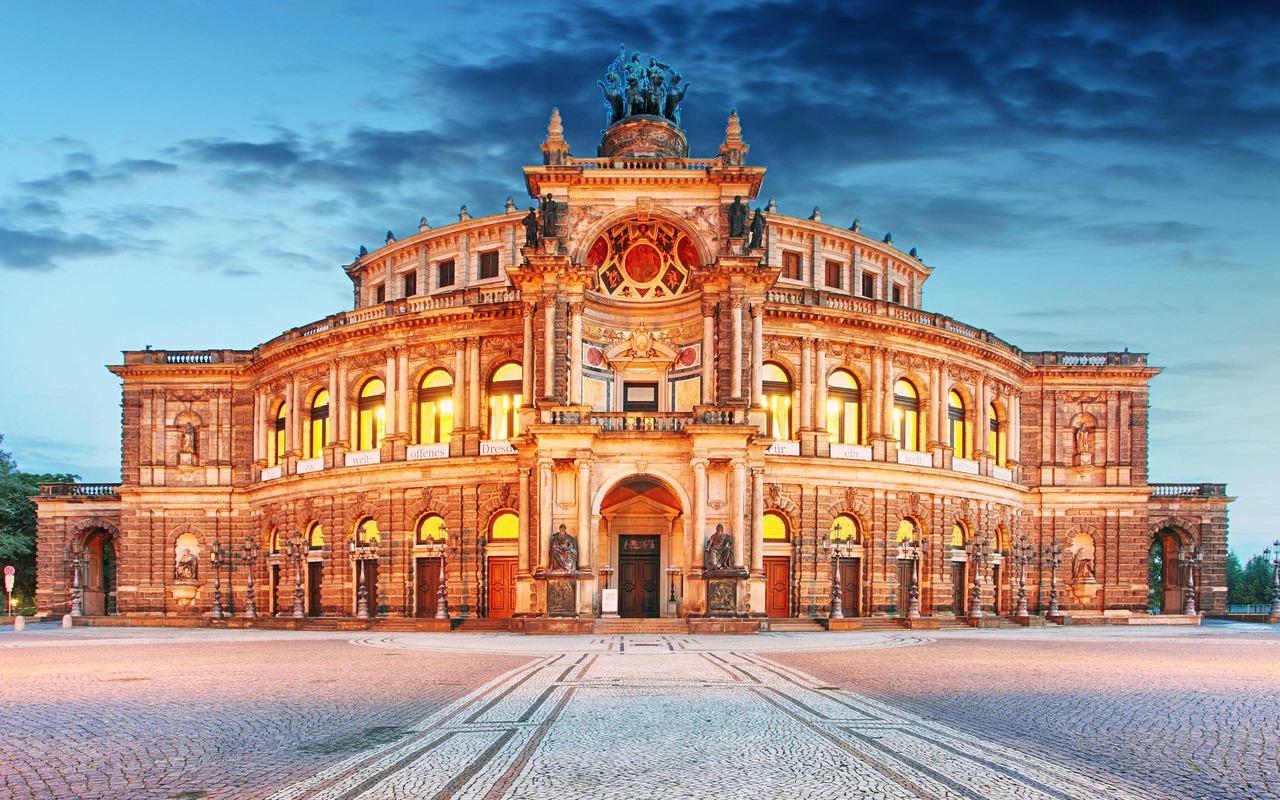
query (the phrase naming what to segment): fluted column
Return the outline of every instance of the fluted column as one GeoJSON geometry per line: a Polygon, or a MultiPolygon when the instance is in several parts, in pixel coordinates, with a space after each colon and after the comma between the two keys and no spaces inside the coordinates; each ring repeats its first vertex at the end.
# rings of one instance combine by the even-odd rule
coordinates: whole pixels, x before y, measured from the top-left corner
{"type": "Polygon", "coordinates": [[[731,510],[731,529],[734,545],[734,566],[744,566],[744,538],[743,521],[745,513],[746,469],[745,461],[735,458],[731,463],[732,471],[731,510]]]}
{"type": "Polygon", "coordinates": [[[987,450],[986,433],[987,410],[989,403],[988,389],[985,376],[979,372],[975,385],[974,408],[971,415],[966,415],[966,421],[975,420],[974,424],[968,426],[972,443],[971,452],[971,457],[977,459],[987,450]],[[976,423],[980,419],[982,424],[976,423]]]}
{"type": "Polygon", "coordinates": [[[1008,418],[1006,439],[1007,457],[1010,462],[1021,463],[1021,454],[1020,393],[1015,389],[1010,392],[1007,413],[1008,418]]]}
{"type": "Polygon", "coordinates": [[[456,339],[454,343],[453,397],[455,420],[455,428],[466,428],[471,426],[472,422],[468,417],[466,403],[467,392],[466,387],[467,381],[465,355],[466,339],[456,339]]]}
{"type": "Polygon", "coordinates": [[[708,461],[704,459],[695,459],[690,462],[694,472],[694,488],[692,501],[693,507],[693,525],[691,565],[700,569],[705,563],[704,551],[706,524],[705,518],[707,495],[707,472],[708,461]]]}
{"type": "Polygon", "coordinates": [[[543,353],[543,396],[549,398],[554,397],[554,377],[556,361],[555,338],[555,318],[556,304],[553,292],[544,296],[545,323],[543,353]]]}
{"type": "Polygon", "coordinates": [[[583,304],[580,300],[569,304],[570,314],[570,346],[569,361],[570,369],[568,393],[568,401],[570,405],[580,404],[582,395],[581,387],[582,381],[582,320],[583,304]]]}
{"type": "Polygon", "coordinates": [[[937,442],[945,448],[947,441],[947,433],[949,429],[948,402],[943,375],[943,362],[939,359],[931,360],[929,394],[930,400],[926,415],[922,413],[922,418],[928,417],[932,436],[925,438],[925,442],[937,442]]]}
{"type": "Polygon", "coordinates": [[[530,469],[523,466],[519,468],[518,493],[519,535],[518,568],[520,573],[527,574],[530,569],[530,544],[529,525],[530,503],[530,469]]]}
{"type": "Polygon", "coordinates": [[[802,430],[810,430],[813,426],[813,409],[812,405],[813,395],[812,389],[813,373],[812,367],[813,357],[813,339],[805,336],[801,343],[801,364],[800,387],[800,425],[802,430]]]}
{"type": "Polygon", "coordinates": [[[742,297],[732,297],[731,302],[732,341],[731,366],[731,381],[730,394],[735,399],[742,397],[742,382],[741,378],[742,366],[742,297]]]}
{"type": "Polygon", "coordinates": [[[715,376],[714,367],[716,358],[714,332],[714,319],[715,303],[705,298],[702,303],[703,327],[702,343],[701,398],[701,403],[705,405],[713,405],[715,401],[715,376]]]}
{"type": "Polygon", "coordinates": [[[534,352],[533,305],[525,302],[522,306],[523,329],[522,374],[522,396],[524,404],[531,405],[533,400],[534,352]]]}
{"type": "Polygon", "coordinates": [[[751,515],[752,542],[751,569],[752,573],[763,573],[763,524],[764,504],[763,481],[764,469],[754,467],[751,471],[752,479],[751,515]]]}
{"type": "Polygon", "coordinates": [[[554,488],[553,483],[553,471],[554,461],[550,458],[540,458],[538,462],[538,501],[539,513],[538,518],[539,546],[538,561],[536,567],[544,570],[549,563],[549,546],[552,516],[554,488]]]}
{"type": "Polygon", "coordinates": [[[764,407],[763,380],[763,303],[758,302],[751,308],[752,326],[751,359],[752,377],[752,406],[759,408],[764,407]]]}

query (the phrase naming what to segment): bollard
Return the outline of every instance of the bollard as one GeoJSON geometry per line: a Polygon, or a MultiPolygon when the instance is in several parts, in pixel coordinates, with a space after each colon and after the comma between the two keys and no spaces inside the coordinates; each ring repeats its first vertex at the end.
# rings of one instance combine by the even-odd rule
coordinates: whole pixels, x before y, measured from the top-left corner
{"type": "Polygon", "coordinates": [[[72,628],[72,618],[70,614],[67,614],[62,617],[62,628],[67,629],[72,628]]]}
{"type": "Polygon", "coordinates": [[[25,617],[21,615],[17,615],[14,619],[14,628],[15,632],[23,631],[25,630],[26,622],[25,617]]]}

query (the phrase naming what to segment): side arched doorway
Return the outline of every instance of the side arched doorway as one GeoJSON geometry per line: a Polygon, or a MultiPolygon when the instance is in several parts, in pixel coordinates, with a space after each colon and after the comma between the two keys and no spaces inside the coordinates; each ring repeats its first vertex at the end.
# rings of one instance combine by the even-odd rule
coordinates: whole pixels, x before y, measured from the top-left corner
{"type": "Polygon", "coordinates": [[[83,547],[82,600],[82,611],[87,616],[102,616],[116,613],[116,557],[114,537],[110,531],[99,529],[90,532],[85,538],[83,547]]]}
{"type": "Polygon", "coordinates": [[[1149,570],[1149,605],[1152,611],[1162,614],[1183,614],[1185,599],[1184,571],[1181,557],[1184,544],[1189,539],[1180,531],[1173,528],[1163,528],[1153,536],[1150,547],[1149,570]]]}
{"type": "Polygon", "coordinates": [[[646,476],[629,479],[611,489],[601,503],[603,549],[615,570],[618,595],[618,616],[626,618],[653,618],[675,614],[676,575],[666,570],[682,561],[676,529],[681,513],[680,503],[674,492],[662,481],[646,476]]]}

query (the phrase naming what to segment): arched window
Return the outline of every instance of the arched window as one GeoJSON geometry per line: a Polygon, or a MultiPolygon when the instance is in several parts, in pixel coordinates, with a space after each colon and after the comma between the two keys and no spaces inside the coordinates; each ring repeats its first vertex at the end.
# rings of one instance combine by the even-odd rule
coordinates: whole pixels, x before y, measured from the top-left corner
{"type": "Polygon", "coordinates": [[[494,374],[489,384],[489,441],[508,440],[519,435],[518,409],[522,406],[522,368],[520,364],[509,363],[500,367],[494,374]]]}
{"type": "Polygon", "coordinates": [[[382,537],[376,520],[371,517],[365,517],[355,526],[354,535],[357,541],[361,544],[367,545],[380,543],[382,537]]]}
{"type": "Polygon", "coordinates": [[[962,458],[968,458],[970,454],[966,434],[965,411],[964,402],[959,393],[953,390],[948,394],[948,418],[949,446],[953,451],[955,457],[962,458]]]}
{"type": "Polygon", "coordinates": [[[840,514],[833,519],[829,532],[829,539],[854,544],[860,543],[862,538],[860,526],[855,518],[848,514],[840,514]]]}
{"type": "Polygon", "coordinates": [[[790,537],[789,524],[783,515],[775,511],[768,511],[763,515],[762,526],[762,538],[766,541],[787,541],[790,537]]]}
{"type": "Polygon", "coordinates": [[[967,533],[965,528],[960,523],[953,524],[950,541],[950,545],[952,549],[963,550],[967,539],[967,533]]]}
{"type": "Polygon", "coordinates": [[[435,544],[444,543],[447,539],[447,529],[441,516],[434,513],[429,513],[420,517],[415,527],[415,541],[420,544],[435,544]]]}
{"type": "Polygon", "coordinates": [[[996,404],[992,403],[988,410],[988,449],[997,466],[1003,467],[1007,466],[1007,453],[1006,432],[1001,429],[999,414],[996,404]]]}
{"type": "Polygon", "coordinates": [[[281,403],[277,410],[274,421],[274,431],[271,440],[271,447],[268,456],[268,466],[275,466],[280,464],[285,453],[287,420],[287,404],[281,403]]]}
{"type": "Polygon", "coordinates": [[[322,526],[318,523],[313,523],[308,529],[307,538],[307,545],[309,550],[320,550],[324,545],[324,536],[322,526]]]}
{"type": "Polygon", "coordinates": [[[912,383],[904,379],[900,379],[895,384],[894,389],[893,428],[892,433],[901,449],[915,451],[920,450],[920,405],[918,392],[912,383]]]}
{"type": "Polygon", "coordinates": [[[357,413],[357,450],[370,450],[378,448],[383,437],[385,424],[385,388],[381,379],[373,378],[364,383],[359,394],[357,413]]]}
{"type": "Polygon", "coordinates": [[[434,369],[422,379],[418,392],[418,444],[427,444],[448,443],[451,437],[453,422],[452,378],[444,369],[434,369]]]}
{"type": "Polygon", "coordinates": [[[519,539],[519,519],[516,513],[509,511],[503,511],[495,516],[490,523],[490,539],[494,541],[513,541],[519,539]]]}
{"type": "Polygon", "coordinates": [[[896,532],[895,543],[920,543],[920,531],[919,526],[914,519],[908,518],[904,518],[900,522],[896,532]]]}
{"type": "Polygon", "coordinates": [[[772,363],[764,363],[762,370],[762,379],[764,399],[768,420],[766,433],[769,437],[780,440],[791,439],[791,421],[792,385],[790,377],[779,365],[772,363]]]}
{"type": "Polygon", "coordinates": [[[310,414],[308,458],[320,458],[323,454],[323,449],[328,440],[329,422],[329,392],[322,388],[315,396],[311,405],[310,414]]]}
{"type": "Polygon", "coordinates": [[[272,529],[267,536],[269,554],[279,554],[281,545],[279,529],[272,529]]]}
{"type": "Polygon", "coordinates": [[[828,380],[826,419],[826,428],[833,442],[844,444],[862,444],[862,438],[860,405],[860,387],[855,377],[846,370],[836,370],[828,380]]]}

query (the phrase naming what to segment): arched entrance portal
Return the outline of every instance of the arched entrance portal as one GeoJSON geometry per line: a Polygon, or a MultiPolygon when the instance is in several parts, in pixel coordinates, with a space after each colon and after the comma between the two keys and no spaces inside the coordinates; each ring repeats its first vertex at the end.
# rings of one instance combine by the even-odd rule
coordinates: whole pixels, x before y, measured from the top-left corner
{"type": "Polygon", "coordinates": [[[115,580],[116,560],[114,537],[109,531],[99,529],[90,532],[85,538],[83,547],[82,608],[83,613],[88,616],[100,616],[116,613],[116,584],[115,580]]]}
{"type": "Polygon", "coordinates": [[[676,575],[667,571],[670,566],[679,567],[681,560],[677,522],[682,512],[676,494],[663,482],[647,476],[629,479],[611,489],[601,503],[603,552],[607,554],[617,577],[613,585],[618,591],[618,613],[619,617],[646,618],[676,615],[676,575]]]}
{"type": "Polygon", "coordinates": [[[1164,528],[1156,533],[1151,542],[1149,566],[1149,605],[1154,612],[1164,614],[1183,614],[1185,586],[1181,556],[1184,544],[1189,538],[1175,528],[1164,528]]]}

